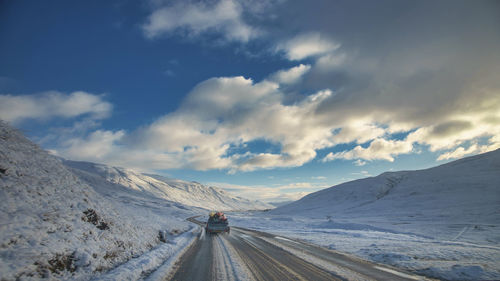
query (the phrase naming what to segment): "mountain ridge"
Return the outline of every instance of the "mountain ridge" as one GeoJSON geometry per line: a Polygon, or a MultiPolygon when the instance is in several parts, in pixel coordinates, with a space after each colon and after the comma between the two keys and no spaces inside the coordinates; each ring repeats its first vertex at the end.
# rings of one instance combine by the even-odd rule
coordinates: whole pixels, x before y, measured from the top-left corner
{"type": "Polygon", "coordinates": [[[159,175],[134,172],[134,170],[118,167],[109,166],[102,164],[81,161],[63,160],[64,165],[70,168],[73,172],[77,174],[84,180],[91,181],[100,179],[106,182],[116,184],[125,188],[143,192],[156,197],[190,206],[213,210],[232,211],[255,210],[273,208],[268,204],[257,201],[253,201],[233,195],[228,192],[216,187],[210,186],[206,186],[197,182],[191,182],[169,178],[159,175]],[[88,178],[93,175],[93,179],[88,178]]]}
{"type": "Polygon", "coordinates": [[[468,157],[434,167],[420,170],[410,171],[385,172],[377,176],[361,179],[340,184],[309,194],[301,199],[270,211],[271,214],[283,214],[291,212],[308,216],[316,214],[344,216],[355,215],[376,215],[385,215],[390,217],[395,214],[408,216],[415,215],[427,217],[438,216],[457,219],[461,218],[468,221],[500,219],[495,213],[500,213],[500,188],[500,149],[478,155],[468,157]]]}

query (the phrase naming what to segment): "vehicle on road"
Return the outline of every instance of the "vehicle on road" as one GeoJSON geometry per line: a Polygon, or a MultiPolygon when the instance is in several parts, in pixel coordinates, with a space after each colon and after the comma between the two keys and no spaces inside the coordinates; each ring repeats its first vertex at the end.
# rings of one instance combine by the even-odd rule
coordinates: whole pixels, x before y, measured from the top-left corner
{"type": "Polygon", "coordinates": [[[224,233],[230,233],[230,229],[227,217],[225,215],[223,212],[218,212],[212,211],[214,212],[210,212],[209,216],[205,229],[207,234],[224,233]]]}

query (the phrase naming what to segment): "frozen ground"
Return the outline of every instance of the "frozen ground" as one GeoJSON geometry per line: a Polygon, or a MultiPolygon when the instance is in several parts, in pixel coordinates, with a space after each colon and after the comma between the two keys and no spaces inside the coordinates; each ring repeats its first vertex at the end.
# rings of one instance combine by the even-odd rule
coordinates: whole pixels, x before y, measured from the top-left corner
{"type": "Polygon", "coordinates": [[[426,170],[385,173],[380,176],[349,182],[313,193],[299,200],[268,212],[236,213],[230,215],[231,223],[235,225],[301,239],[336,250],[350,253],[372,261],[391,265],[431,277],[456,280],[500,279],[500,150],[466,158],[426,170]]]}
{"type": "Polygon", "coordinates": [[[264,212],[255,212],[251,213],[230,213],[232,225],[263,231],[286,237],[296,238],[342,252],[351,254],[372,261],[402,268],[408,271],[431,277],[453,280],[500,279],[500,248],[498,243],[479,243],[477,236],[474,242],[469,242],[465,237],[482,233],[485,237],[498,235],[498,225],[480,226],[453,224],[444,225],[440,223],[422,222],[395,221],[389,223],[382,219],[377,220],[373,218],[369,220],[348,218],[338,218],[334,220],[323,217],[314,219],[281,215],[271,215],[264,212]],[[425,235],[417,234],[425,228],[431,230],[431,235],[425,235]]]}

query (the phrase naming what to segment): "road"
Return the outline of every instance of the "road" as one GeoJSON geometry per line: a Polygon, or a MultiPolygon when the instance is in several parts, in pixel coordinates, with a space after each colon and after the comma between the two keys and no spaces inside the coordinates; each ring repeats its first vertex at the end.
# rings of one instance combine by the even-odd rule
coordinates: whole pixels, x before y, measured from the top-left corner
{"type": "MultiPolygon", "coordinates": [[[[426,280],[421,277],[365,261],[333,251],[303,242],[256,231],[231,226],[231,234],[207,235],[202,232],[195,242],[180,259],[171,273],[165,280],[266,280],[397,280],[426,280]]],[[[187,219],[202,226],[203,222],[198,221],[194,218],[187,219]]]]}

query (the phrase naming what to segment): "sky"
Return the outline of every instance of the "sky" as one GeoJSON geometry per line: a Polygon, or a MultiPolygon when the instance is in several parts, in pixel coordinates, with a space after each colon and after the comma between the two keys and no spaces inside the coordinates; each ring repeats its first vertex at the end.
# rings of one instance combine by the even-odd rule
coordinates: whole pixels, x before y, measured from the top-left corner
{"type": "Polygon", "coordinates": [[[333,1],[239,0],[173,1],[14,1],[2,0],[0,4],[0,118],[24,132],[28,137],[55,155],[68,159],[103,163],[221,187],[244,197],[272,202],[297,199],[309,193],[343,182],[391,171],[428,168],[460,158],[500,148],[500,1],[333,1]]]}

